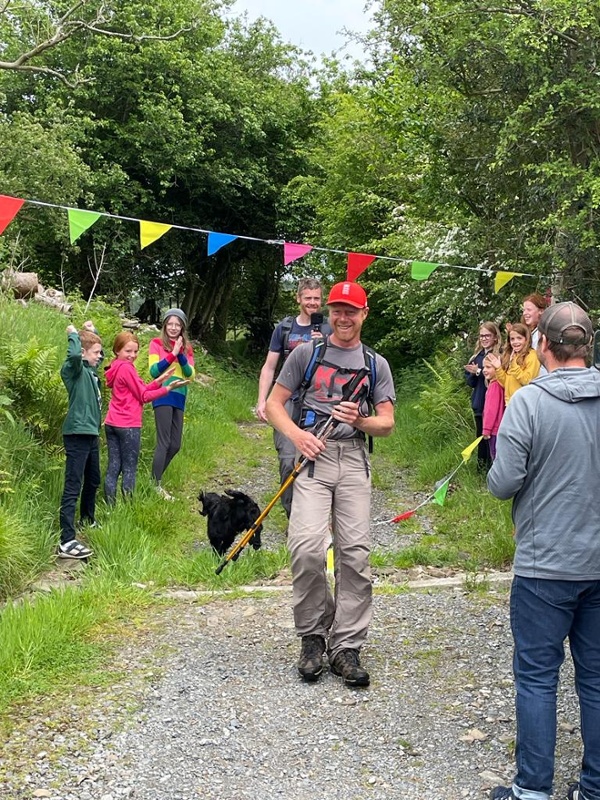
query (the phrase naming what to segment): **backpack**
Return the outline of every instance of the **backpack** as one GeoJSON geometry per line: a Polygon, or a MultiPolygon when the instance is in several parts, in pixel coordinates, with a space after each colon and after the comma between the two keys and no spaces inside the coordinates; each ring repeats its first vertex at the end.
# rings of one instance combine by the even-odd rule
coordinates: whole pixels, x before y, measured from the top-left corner
{"type": "MultiPolygon", "coordinates": [[[[301,415],[306,394],[318,367],[322,364],[332,367],[339,371],[341,368],[324,360],[327,347],[327,337],[313,340],[313,351],[299,388],[295,406],[301,415]]],[[[374,403],[374,389],[377,379],[376,352],[363,343],[362,346],[365,365],[368,371],[368,393],[366,398],[369,414],[373,411],[374,403]]],[[[373,436],[368,436],[369,453],[373,453],[373,436]]]]}
{"type": "Polygon", "coordinates": [[[280,323],[282,331],[282,344],[283,346],[275,372],[275,378],[279,373],[284,363],[290,353],[289,340],[295,317],[290,315],[285,317],[280,323]]]}

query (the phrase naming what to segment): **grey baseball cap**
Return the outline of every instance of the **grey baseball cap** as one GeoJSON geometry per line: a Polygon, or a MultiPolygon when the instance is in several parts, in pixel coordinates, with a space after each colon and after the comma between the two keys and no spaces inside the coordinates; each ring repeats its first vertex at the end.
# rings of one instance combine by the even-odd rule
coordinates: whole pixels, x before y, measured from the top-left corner
{"type": "Polygon", "coordinates": [[[551,306],[544,311],[538,323],[538,330],[551,342],[562,344],[584,345],[590,343],[593,337],[593,327],[590,318],[582,308],[573,302],[560,302],[551,306]]]}

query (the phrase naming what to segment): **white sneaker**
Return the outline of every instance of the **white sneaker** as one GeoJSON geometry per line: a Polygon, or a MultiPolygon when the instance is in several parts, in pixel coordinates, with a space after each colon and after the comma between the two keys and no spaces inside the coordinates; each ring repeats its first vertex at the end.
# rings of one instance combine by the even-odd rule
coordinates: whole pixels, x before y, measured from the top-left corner
{"type": "Polygon", "coordinates": [[[162,486],[158,485],[156,487],[157,494],[158,493],[164,500],[171,501],[171,502],[175,500],[175,497],[166,491],[162,486]]]}
{"type": "Polygon", "coordinates": [[[74,539],[64,544],[60,544],[58,548],[57,555],[59,558],[68,559],[83,560],[87,559],[94,554],[92,550],[82,543],[74,539]]]}

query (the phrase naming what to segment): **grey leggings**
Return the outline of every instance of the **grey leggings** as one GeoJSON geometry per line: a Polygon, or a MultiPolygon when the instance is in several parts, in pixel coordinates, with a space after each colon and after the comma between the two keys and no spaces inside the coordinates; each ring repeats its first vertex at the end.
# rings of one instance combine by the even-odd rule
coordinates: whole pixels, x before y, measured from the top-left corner
{"type": "Polygon", "coordinates": [[[173,458],[180,450],[182,438],[184,413],[182,409],[171,406],[162,405],[154,408],[156,431],[156,446],[154,454],[152,469],[152,477],[159,483],[164,472],[173,458]]]}
{"type": "Polygon", "coordinates": [[[141,443],[141,428],[123,428],[106,424],[105,429],[108,451],[108,464],[104,486],[105,496],[108,503],[114,504],[116,500],[118,478],[122,473],[122,490],[124,495],[131,494],[134,490],[141,443]]]}

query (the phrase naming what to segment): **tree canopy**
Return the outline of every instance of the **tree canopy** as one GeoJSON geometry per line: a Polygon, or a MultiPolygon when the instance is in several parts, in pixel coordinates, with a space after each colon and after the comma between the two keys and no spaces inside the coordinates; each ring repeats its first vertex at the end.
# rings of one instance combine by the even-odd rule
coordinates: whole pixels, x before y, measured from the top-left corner
{"type": "MultiPolygon", "coordinates": [[[[311,102],[306,66],[281,42],[276,31],[262,20],[248,27],[237,19],[226,23],[217,13],[217,6],[195,0],[159,0],[153,3],[129,1],[103,4],[103,12],[129,32],[127,37],[103,35],[87,28],[44,53],[49,69],[78,77],[72,86],[53,78],[52,73],[6,71],[0,75],[8,111],[4,120],[17,152],[23,130],[38,130],[39,159],[54,158],[54,171],[70,175],[62,192],[42,191],[34,159],[22,160],[17,180],[6,183],[6,193],[85,207],[118,215],[263,238],[293,234],[278,201],[288,182],[304,171],[305,148],[311,132],[311,102]],[[178,36],[161,37],[165,30],[177,30],[178,36]],[[55,138],[58,144],[51,154],[48,148],[55,138]]],[[[89,250],[104,249],[105,265],[100,283],[101,292],[125,296],[135,289],[144,294],[180,302],[189,313],[195,333],[223,333],[232,292],[242,281],[256,284],[256,292],[244,290],[249,303],[263,305],[262,296],[275,296],[280,271],[273,255],[241,241],[229,250],[207,259],[205,237],[178,230],[140,254],[137,228],[104,220],[82,237],[75,249],[65,244],[66,221],[57,214],[47,214],[42,232],[16,240],[23,224],[29,229],[36,210],[18,219],[4,248],[16,248],[15,258],[32,264],[49,280],[65,279],[70,288],[90,288],[89,250]],[[257,262],[265,274],[254,282],[257,262]]],[[[4,170],[9,176],[13,157],[6,153],[4,170]]]]}
{"type": "Polygon", "coordinates": [[[333,281],[345,275],[344,255],[316,251],[292,268],[283,268],[280,249],[250,239],[306,241],[333,250],[367,252],[390,258],[376,260],[363,277],[371,298],[370,336],[393,360],[408,361],[430,352],[444,337],[475,328],[482,318],[517,312],[519,298],[532,290],[546,291],[599,308],[598,250],[600,187],[599,10],[590,0],[512,0],[497,7],[463,0],[378,0],[373,29],[364,42],[370,61],[350,71],[328,62],[316,70],[263,19],[251,25],[230,15],[218,0],[110,0],[97,2],[5,4],[0,19],[4,50],[0,64],[1,130],[7,145],[0,154],[0,176],[4,193],[144,219],[246,236],[208,258],[203,235],[176,230],[140,252],[136,227],[103,220],[70,247],[63,213],[26,208],[0,240],[0,257],[4,263],[26,263],[69,288],[89,291],[91,254],[105,252],[99,292],[124,299],[134,290],[145,296],[183,304],[192,319],[194,334],[223,338],[228,326],[245,322],[253,338],[264,341],[276,311],[282,280],[304,270],[333,281]],[[409,261],[422,259],[476,270],[439,269],[426,282],[411,281],[409,261]],[[496,269],[529,274],[495,295],[490,276],[496,269]],[[76,19],[69,35],[31,55],[36,46],[76,19]],[[14,69],[23,53],[26,64],[45,69],[14,69]]]}

